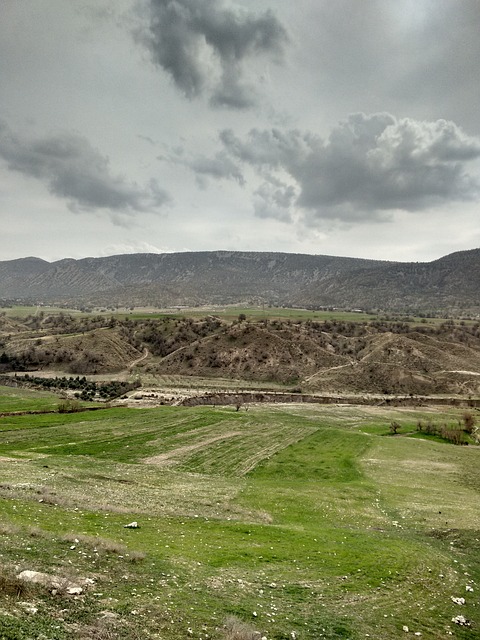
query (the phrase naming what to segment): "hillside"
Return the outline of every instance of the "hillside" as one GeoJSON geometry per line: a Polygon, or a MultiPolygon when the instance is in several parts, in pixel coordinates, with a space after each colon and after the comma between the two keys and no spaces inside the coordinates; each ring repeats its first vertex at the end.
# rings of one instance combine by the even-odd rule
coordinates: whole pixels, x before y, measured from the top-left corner
{"type": "Polygon", "coordinates": [[[73,317],[68,315],[44,316],[40,315],[14,320],[0,315],[0,371],[59,372],[81,375],[122,373],[129,377],[133,371],[148,377],[169,376],[231,380],[285,385],[309,392],[323,392],[480,395],[480,324],[446,322],[418,324],[394,321],[353,322],[308,320],[302,321],[264,319],[227,321],[213,316],[199,319],[167,317],[147,320],[98,316],[73,317]]]}
{"type": "Polygon", "coordinates": [[[28,258],[0,262],[0,298],[65,303],[87,306],[157,306],[247,303],[314,308],[325,306],[352,308],[415,311],[462,310],[471,313],[480,311],[480,249],[455,253],[430,263],[398,263],[342,257],[276,253],[232,252],[190,252],[171,254],[137,254],[112,256],[104,258],[66,259],[51,263],[35,258],[28,258]]]}

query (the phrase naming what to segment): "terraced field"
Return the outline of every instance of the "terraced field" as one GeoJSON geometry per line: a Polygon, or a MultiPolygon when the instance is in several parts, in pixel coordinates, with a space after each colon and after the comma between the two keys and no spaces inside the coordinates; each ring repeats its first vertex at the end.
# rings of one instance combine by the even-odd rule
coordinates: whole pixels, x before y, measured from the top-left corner
{"type": "MultiPolygon", "coordinates": [[[[474,446],[460,447],[414,436],[416,420],[437,415],[433,410],[386,409],[377,407],[280,405],[243,408],[168,407],[6,417],[0,420],[0,638],[187,638],[249,640],[255,630],[268,639],[371,638],[386,640],[417,635],[430,639],[478,637],[480,626],[480,449],[474,446]],[[81,593],[69,594],[67,589],[26,585],[16,577],[24,569],[40,571],[81,587],[81,593]],[[399,436],[389,435],[391,420],[400,422],[399,436]],[[466,627],[451,620],[460,614],[469,623],[466,627]],[[124,528],[135,520],[139,528],[124,528]]],[[[9,390],[0,395],[0,408],[12,402],[9,390]]],[[[453,409],[442,418],[453,420],[458,416],[453,409]]]]}

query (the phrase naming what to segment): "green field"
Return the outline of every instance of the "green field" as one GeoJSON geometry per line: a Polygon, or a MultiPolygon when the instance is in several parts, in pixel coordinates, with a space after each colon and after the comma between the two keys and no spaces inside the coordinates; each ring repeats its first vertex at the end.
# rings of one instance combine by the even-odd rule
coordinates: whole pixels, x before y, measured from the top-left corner
{"type": "MultiPolygon", "coordinates": [[[[47,315],[57,315],[61,313],[76,316],[99,316],[126,318],[133,320],[158,319],[167,317],[178,318],[204,318],[210,314],[228,321],[238,320],[239,315],[243,315],[250,320],[282,320],[301,321],[312,320],[320,322],[333,320],[341,322],[368,322],[377,320],[390,321],[406,321],[417,324],[439,325],[447,318],[422,318],[415,316],[405,316],[401,314],[394,314],[388,319],[383,315],[341,310],[310,310],[297,308],[265,307],[249,307],[232,305],[222,306],[162,309],[151,307],[140,307],[129,309],[121,307],[117,309],[98,307],[88,312],[84,312],[74,309],[46,306],[23,306],[19,305],[1,309],[8,317],[23,319],[29,316],[34,316],[41,312],[47,315]]],[[[474,320],[463,320],[469,325],[474,320]]]]}
{"type": "Polygon", "coordinates": [[[41,312],[47,315],[57,315],[61,313],[75,315],[79,315],[80,311],[73,309],[43,305],[32,305],[28,306],[22,305],[18,305],[10,307],[0,308],[0,312],[4,312],[8,317],[25,318],[28,316],[34,316],[41,312]]]}
{"type": "Polygon", "coordinates": [[[59,402],[59,396],[49,392],[32,390],[21,388],[17,388],[7,387],[0,385],[0,413],[4,412],[23,411],[47,411],[57,409],[59,402]]]}
{"type": "MultiPolygon", "coordinates": [[[[250,640],[249,627],[269,639],[370,638],[389,640],[419,634],[429,639],[478,637],[480,626],[480,449],[409,437],[418,418],[437,414],[432,410],[387,409],[378,407],[281,405],[248,407],[248,411],[217,407],[138,409],[116,408],[87,413],[16,416],[0,419],[0,638],[161,638],[167,640],[186,638],[250,640]],[[46,589],[20,590],[15,575],[23,569],[42,570],[85,586],[80,597],[46,589]],[[223,629],[230,617],[246,625],[236,635],[223,629]],[[401,423],[400,436],[388,435],[391,420],[401,423]],[[467,628],[451,622],[460,613],[471,622],[467,628]],[[452,601],[452,597],[465,597],[463,606],[452,601]],[[123,528],[135,519],[139,529],[123,528]],[[37,607],[33,614],[25,603],[37,607]]],[[[0,412],[7,401],[7,391],[0,399],[0,412]]]]}

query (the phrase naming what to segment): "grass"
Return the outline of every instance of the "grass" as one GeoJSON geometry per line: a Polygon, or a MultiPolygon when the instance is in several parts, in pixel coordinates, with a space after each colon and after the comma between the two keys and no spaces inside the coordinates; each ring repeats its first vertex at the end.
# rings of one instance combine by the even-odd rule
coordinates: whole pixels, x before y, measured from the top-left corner
{"type": "Polygon", "coordinates": [[[0,309],[3,312],[9,317],[20,318],[20,319],[25,318],[28,316],[34,316],[41,312],[42,312],[46,315],[56,315],[61,313],[65,314],[78,315],[81,313],[77,310],[51,306],[39,306],[15,305],[13,306],[0,309]]]}
{"type": "Polygon", "coordinates": [[[18,571],[27,568],[62,576],[85,586],[80,598],[40,591],[27,598],[39,611],[28,615],[15,591],[0,593],[0,638],[49,637],[135,638],[251,640],[257,631],[273,640],[371,637],[392,640],[404,636],[403,625],[427,638],[474,638],[480,623],[476,609],[480,576],[480,450],[408,437],[417,420],[433,411],[343,406],[277,405],[252,407],[247,411],[216,407],[139,409],[115,409],[90,413],[20,416],[0,420],[0,565],[14,582],[18,571]],[[472,628],[463,628],[451,622],[458,613],[472,621],[472,628]],[[390,421],[400,422],[400,436],[388,437],[390,421]],[[466,606],[455,605],[450,596],[466,597],[466,606]],[[139,529],[124,528],[132,520],[138,521],[139,529]]]}
{"type": "Polygon", "coordinates": [[[59,399],[58,395],[48,392],[2,386],[0,384],[0,413],[4,412],[23,411],[32,411],[53,410],[58,407],[59,399]]]}

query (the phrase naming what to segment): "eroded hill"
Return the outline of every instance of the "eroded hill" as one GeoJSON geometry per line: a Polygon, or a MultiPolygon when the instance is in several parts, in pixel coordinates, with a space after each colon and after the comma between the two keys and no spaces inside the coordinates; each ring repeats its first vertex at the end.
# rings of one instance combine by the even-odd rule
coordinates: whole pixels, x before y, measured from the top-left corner
{"type": "Polygon", "coordinates": [[[77,318],[61,315],[12,320],[4,316],[0,316],[0,369],[4,371],[54,371],[80,375],[121,373],[125,376],[138,372],[154,375],[196,376],[279,383],[311,392],[356,392],[420,394],[458,393],[467,395],[480,393],[480,324],[457,323],[450,321],[435,325],[380,321],[363,322],[268,320],[253,321],[247,320],[226,321],[213,316],[201,319],[164,317],[160,319],[136,320],[102,316],[77,318]]]}

